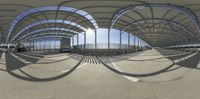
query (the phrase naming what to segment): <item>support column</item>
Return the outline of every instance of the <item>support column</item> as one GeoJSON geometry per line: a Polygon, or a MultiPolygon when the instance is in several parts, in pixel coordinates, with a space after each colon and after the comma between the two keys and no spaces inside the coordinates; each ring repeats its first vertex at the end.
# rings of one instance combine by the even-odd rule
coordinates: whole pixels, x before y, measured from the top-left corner
{"type": "Polygon", "coordinates": [[[122,31],[120,29],[120,54],[122,54],[122,31]]]}
{"type": "Polygon", "coordinates": [[[79,32],[77,35],[77,54],[79,51],[79,32]]]}
{"type": "Polygon", "coordinates": [[[49,42],[49,51],[51,51],[51,43],[52,39],[48,40],[49,42]]]}
{"type": "Polygon", "coordinates": [[[42,52],[42,48],[41,39],[40,42],[40,52],[42,52]]]}
{"type": "Polygon", "coordinates": [[[37,44],[35,40],[34,43],[34,51],[37,51],[37,44]]]}
{"type": "Polygon", "coordinates": [[[120,49],[122,49],[122,31],[120,29],[120,49]]]}
{"type": "Polygon", "coordinates": [[[74,52],[74,35],[72,38],[72,44],[73,54],[74,52]]]}
{"type": "Polygon", "coordinates": [[[108,49],[110,49],[110,29],[108,29],[108,49]]]}
{"type": "Polygon", "coordinates": [[[134,48],[137,53],[137,51],[136,40],[136,36],[134,34],[134,48]]]}
{"type": "Polygon", "coordinates": [[[130,51],[129,52],[130,49],[130,33],[128,33],[128,54],[130,51]]]}
{"type": "Polygon", "coordinates": [[[110,52],[110,29],[108,29],[108,55],[110,56],[111,55],[110,52]]]}
{"type": "Polygon", "coordinates": [[[138,51],[140,48],[140,39],[138,37],[138,51]]]}
{"type": "Polygon", "coordinates": [[[36,51],[35,46],[35,41],[31,41],[33,42],[33,51],[36,51]]]}
{"type": "Polygon", "coordinates": [[[32,43],[30,39],[29,41],[29,51],[31,51],[32,45],[32,43]]]}
{"type": "Polygon", "coordinates": [[[86,32],[84,32],[84,53],[83,53],[85,56],[86,52],[86,32]]]}
{"type": "Polygon", "coordinates": [[[56,46],[57,47],[55,38],[54,40],[54,50],[57,50],[56,46]]]}
{"type": "Polygon", "coordinates": [[[97,29],[95,29],[94,33],[95,31],[95,55],[97,55],[97,29]]]}

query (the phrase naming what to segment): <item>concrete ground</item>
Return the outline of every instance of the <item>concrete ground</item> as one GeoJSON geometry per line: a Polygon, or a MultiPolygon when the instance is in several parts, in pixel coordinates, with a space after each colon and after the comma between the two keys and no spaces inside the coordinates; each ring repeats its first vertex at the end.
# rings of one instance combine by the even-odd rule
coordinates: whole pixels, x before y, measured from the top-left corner
{"type": "Polygon", "coordinates": [[[160,49],[154,49],[121,56],[109,57],[104,57],[98,58],[78,55],[74,54],[53,54],[53,55],[33,53],[1,53],[0,66],[0,99],[200,99],[200,69],[199,63],[200,57],[199,53],[173,51],[160,49]]]}

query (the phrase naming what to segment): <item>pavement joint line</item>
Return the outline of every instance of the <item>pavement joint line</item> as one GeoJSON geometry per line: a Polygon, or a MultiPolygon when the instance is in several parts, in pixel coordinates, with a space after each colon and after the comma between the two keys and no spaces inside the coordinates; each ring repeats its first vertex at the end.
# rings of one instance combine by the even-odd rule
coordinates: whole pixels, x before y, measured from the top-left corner
{"type": "MultiPolygon", "coordinates": [[[[85,63],[81,65],[76,68],[79,69],[85,66],[87,63],[85,63]]],[[[71,70],[69,69],[65,69],[67,70],[63,70],[60,72],[65,73],[69,71],[71,70]]]]}
{"type": "Polygon", "coordinates": [[[19,57],[12,53],[10,53],[11,55],[20,61],[26,64],[30,64],[32,63],[24,59],[19,57]]]}
{"type": "Polygon", "coordinates": [[[28,57],[38,59],[42,59],[40,58],[36,57],[24,54],[18,53],[17,54],[28,57]]]}
{"type": "MultiPolygon", "coordinates": [[[[133,82],[138,82],[140,80],[138,78],[126,76],[124,75],[121,76],[133,82]]],[[[121,72],[125,72],[119,68],[115,63],[112,63],[113,67],[117,70],[121,72]]]]}
{"type": "Polygon", "coordinates": [[[197,53],[198,52],[194,53],[186,57],[180,58],[182,59],[175,60],[175,63],[185,60],[197,54],[197,53]]]}

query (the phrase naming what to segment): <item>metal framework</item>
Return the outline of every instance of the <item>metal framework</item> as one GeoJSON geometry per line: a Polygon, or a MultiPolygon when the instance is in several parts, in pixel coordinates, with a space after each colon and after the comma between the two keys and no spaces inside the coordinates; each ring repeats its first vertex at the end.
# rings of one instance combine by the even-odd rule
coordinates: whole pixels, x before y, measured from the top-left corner
{"type": "Polygon", "coordinates": [[[112,36],[110,33],[111,29],[116,29],[120,30],[120,45],[122,45],[122,36],[121,32],[128,32],[128,45],[130,45],[130,33],[140,38],[145,41],[152,46],[162,47],[179,45],[187,43],[200,43],[200,22],[199,20],[200,16],[198,16],[200,9],[196,9],[199,4],[189,5],[183,5],[164,3],[156,3],[146,2],[139,0],[78,0],[66,0],[68,1],[61,2],[56,6],[33,7],[33,5],[7,4],[0,4],[0,5],[5,6],[11,6],[10,9],[5,9],[0,11],[5,11],[11,13],[8,15],[0,15],[0,21],[8,23],[6,24],[0,24],[2,42],[9,43],[17,43],[24,39],[28,39],[36,37],[43,37],[49,36],[54,37],[58,36],[63,37],[72,37],[80,33],[84,33],[84,44],[86,44],[86,32],[88,28],[95,30],[95,50],[97,47],[97,28],[108,28],[108,49],[110,49],[110,39],[112,36]],[[12,8],[20,7],[20,11],[15,11],[12,8]],[[67,29],[72,31],[63,31],[63,28],[67,29]],[[53,30],[49,28],[58,28],[53,30]],[[6,16],[9,19],[5,19],[6,16]],[[64,33],[66,35],[60,35],[64,33]],[[8,24],[11,23],[10,27],[8,24]]]}

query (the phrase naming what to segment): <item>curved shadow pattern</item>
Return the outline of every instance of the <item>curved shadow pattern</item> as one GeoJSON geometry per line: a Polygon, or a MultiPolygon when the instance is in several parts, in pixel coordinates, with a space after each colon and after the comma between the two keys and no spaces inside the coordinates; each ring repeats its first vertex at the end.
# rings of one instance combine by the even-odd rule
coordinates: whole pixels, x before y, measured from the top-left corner
{"type": "Polygon", "coordinates": [[[22,80],[37,82],[45,82],[50,81],[57,80],[66,76],[72,73],[81,63],[84,57],[84,55],[79,62],[74,66],[70,69],[64,73],[53,77],[43,78],[41,78],[35,77],[29,74],[21,69],[24,65],[25,66],[27,65],[22,63],[22,62],[15,60],[17,59],[11,58],[10,59],[11,55],[9,54],[7,54],[6,57],[7,59],[9,56],[9,60],[6,61],[7,70],[6,71],[11,75],[14,77],[15,77],[22,80]],[[25,75],[27,76],[22,76],[17,74],[12,71],[14,70],[18,70],[25,75]],[[14,61],[16,65],[15,66],[15,67],[12,66],[14,65],[8,64],[12,62],[9,61],[14,61]]]}
{"type": "MultiPolygon", "coordinates": [[[[48,64],[61,62],[69,59],[77,55],[69,55],[69,57],[59,60],[52,61],[53,60],[46,60],[44,61],[49,61],[51,62],[38,62],[39,59],[37,59],[33,57],[29,57],[22,55],[18,54],[14,54],[17,56],[21,58],[31,62],[31,63],[38,64],[48,64]]],[[[53,57],[49,57],[47,58],[51,58],[53,57]]],[[[26,65],[28,65],[27,63],[26,65]]],[[[54,57],[55,57],[55,56],[54,55],[54,57]]],[[[56,55],[56,57],[57,57],[57,56],[56,55]]],[[[80,60],[80,59],[79,58],[79,60],[80,60]]]]}
{"type": "Polygon", "coordinates": [[[171,57],[172,62],[173,62],[171,65],[167,66],[167,67],[155,72],[144,74],[136,74],[124,72],[122,72],[113,68],[106,63],[102,61],[102,60],[98,58],[99,61],[106,67],[112,71],[121,75],[133,77],[145,77],[157,75],[162,73],[176,70],[182,67],[192,68],[196,68],[197,65],[199,61],[200,57],[200,53],[198,53],[194,55],[193,56],[186,59],[182,61],[175,63],[174,60],[172,60],[173,59],[179,59],[187,56],[192,54],[193,53],[190,53],[186,54],[176,56],[170,57],[169,56],[169,60],[171,57]],[[179,67],[171,69],[169,68],[171,68],[175,65],[179,65],[179,67]]]}
{"type": "Polygon", "coordinates": [[[0,71],[8,71],[5,69],[0,69],[0,71]]]}
{"type": "Polygon", "coordinates": [[[169,69],[175,65],[175,63],[174,63],[163,69],[159,71],[151,73],[145,74],[135,74],[124,72],[119,71],[113,68],[105,63],[100,59],[98,58],[99,61],[106,67],[112,71],[121,75],[123,75],[133,77],[145,77],[152,76],[165,72],[169,69]]]}
{"type": "Polygon", "coordinates": [[[185,53],[181,54],[176,54],[171,56],[171,54],[166,54],[162,57],[157,58],[153,58],[149,59],[139,60],[128,59],[125,61],[152,61],[161,59],[165,59],[165,58],[169,59],[173,61],[173,60],[182,58],[192,54],[193,53],[185,53]]]}
{"type": "MultiPolygon", "coordinates": [[[[198,52],[194,53],[196,52],[188,52],[190,53],[182,54],[173,56],[165,57],[168,59],[172,61],[180,59],[191,55],[194,54],[194,55],[182,61],[177,62],[176,64],[182,67],[191,68],[191,69],[195,69],[199,68],[197,67],[199,63],[200,59],[200,53],[198,52]]],[[[167,56],[164,54],[172,52],[180,53],[184,53],[185,52],[171,50],[161,49],[156,49],[158,52],[165,56],[167,56]]]]}
{"type": "MultiPolygon", "coordinates": [[[[122,72],[118,70],[113,68],[105,63],[99,59],[100,63],[101,61],[103,65],[110,70],[118,74],[123,76],[134,77],[145,77],[154,76],[159,74],[168,72],[176,70],[180,68],[181,68],[181,66],[171,69],[169,68],[171,68],[176,64],[174,63],[163,69],[159,71],[151,73],[145,74],[133,74],[125,72],[122,72]]],[[[179,76],[168,80],[160,81],[147,81],[143,79],[144,80],[139,80],[139,82],[143,82],[154,83],[163,83],[176,81],[181,79],[187,74],[188,74],[189,71],[186,71],[185,73],[179,76]]]]}

